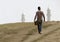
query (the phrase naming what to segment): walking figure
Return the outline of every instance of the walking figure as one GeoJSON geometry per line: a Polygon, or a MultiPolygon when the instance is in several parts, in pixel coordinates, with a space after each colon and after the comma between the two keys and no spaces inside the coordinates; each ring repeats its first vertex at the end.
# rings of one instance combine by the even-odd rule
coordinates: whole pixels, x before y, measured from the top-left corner
{"type": "Polygon", "coordinates": [[[36,22],[38,29],[38,33],[41,34],[42,28],[42,16],[44,19],[44,23],[45,21],[45,16],[43,12],[43,10],[42,12],[40,7],[38,7],[38,11],[37,11],[35,16],[34,19],[34,23],[36,22]],[[37,18],[37,21],[35,21],[36,20],[37,18]]]}

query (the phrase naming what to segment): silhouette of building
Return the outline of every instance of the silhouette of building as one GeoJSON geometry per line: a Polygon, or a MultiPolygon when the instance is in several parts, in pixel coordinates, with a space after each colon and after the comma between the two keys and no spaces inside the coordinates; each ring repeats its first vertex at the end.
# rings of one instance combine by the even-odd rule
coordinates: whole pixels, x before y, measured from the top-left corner
{"type": "Polygon", "coordinates": [[[51,19],[51,12],[49,8],[47,10],[47,21],[50,21],[51,19]]]}
{"type": "Polygon", "coordinates": [[[25,22],[25,15],[23,13],[21,16],[21,22],[25,22]]]}

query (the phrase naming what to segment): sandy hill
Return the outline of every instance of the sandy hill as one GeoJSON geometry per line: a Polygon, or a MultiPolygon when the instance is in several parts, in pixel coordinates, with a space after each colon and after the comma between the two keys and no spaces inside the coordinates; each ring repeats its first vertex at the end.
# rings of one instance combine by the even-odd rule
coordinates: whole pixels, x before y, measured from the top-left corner
{"type": "Polygon", "coordinates": [[[60,42],[60,22],[58,21],[50,21],[52,22],[47,22],[43,23],[42,34],[38,34],[37,30],[37,26],[34,25],[34,23],[13,23],[0,25],[0,42],[60,42]]]}

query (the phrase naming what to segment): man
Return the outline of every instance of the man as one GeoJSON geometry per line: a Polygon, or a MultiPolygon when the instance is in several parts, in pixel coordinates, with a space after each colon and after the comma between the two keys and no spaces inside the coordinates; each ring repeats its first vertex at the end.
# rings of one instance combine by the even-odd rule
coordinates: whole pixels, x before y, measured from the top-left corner
{"type": "Polygon", "coordinates": [[[45,17],[43,12],[42,12],[40,7],[38,7],[38,12],[37,10],[36,14],[34,18],[34,23],[37,17],[37,23],[38,29],[38,33],[41,34],[42,28],[42,18],[43,16],[45,22],[45,17]]]}

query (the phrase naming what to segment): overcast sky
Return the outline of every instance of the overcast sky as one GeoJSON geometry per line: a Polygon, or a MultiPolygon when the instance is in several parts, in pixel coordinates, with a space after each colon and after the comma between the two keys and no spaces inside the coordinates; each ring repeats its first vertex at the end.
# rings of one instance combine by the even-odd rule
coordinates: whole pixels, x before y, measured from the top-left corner
{"type": "MultiPolygon", "coordinates": [[[[51,12],[51,20],[59,21],[58,20],[60,21],[60,0],[0,0],[0,24],[5,23],[18,22],[22,21],[21,20],[21,14],[24,14],[25,16],[25,18],[26,22],[33,21],[36,10],[37,12],[37,7],[40,6],[41,6],[42,9],[41,9],[44,13],[46,17],[47,12],[47,8],[50,8],[51,12]]],[[[47,16],[46,19],[47,21],[47,16]]]]}

